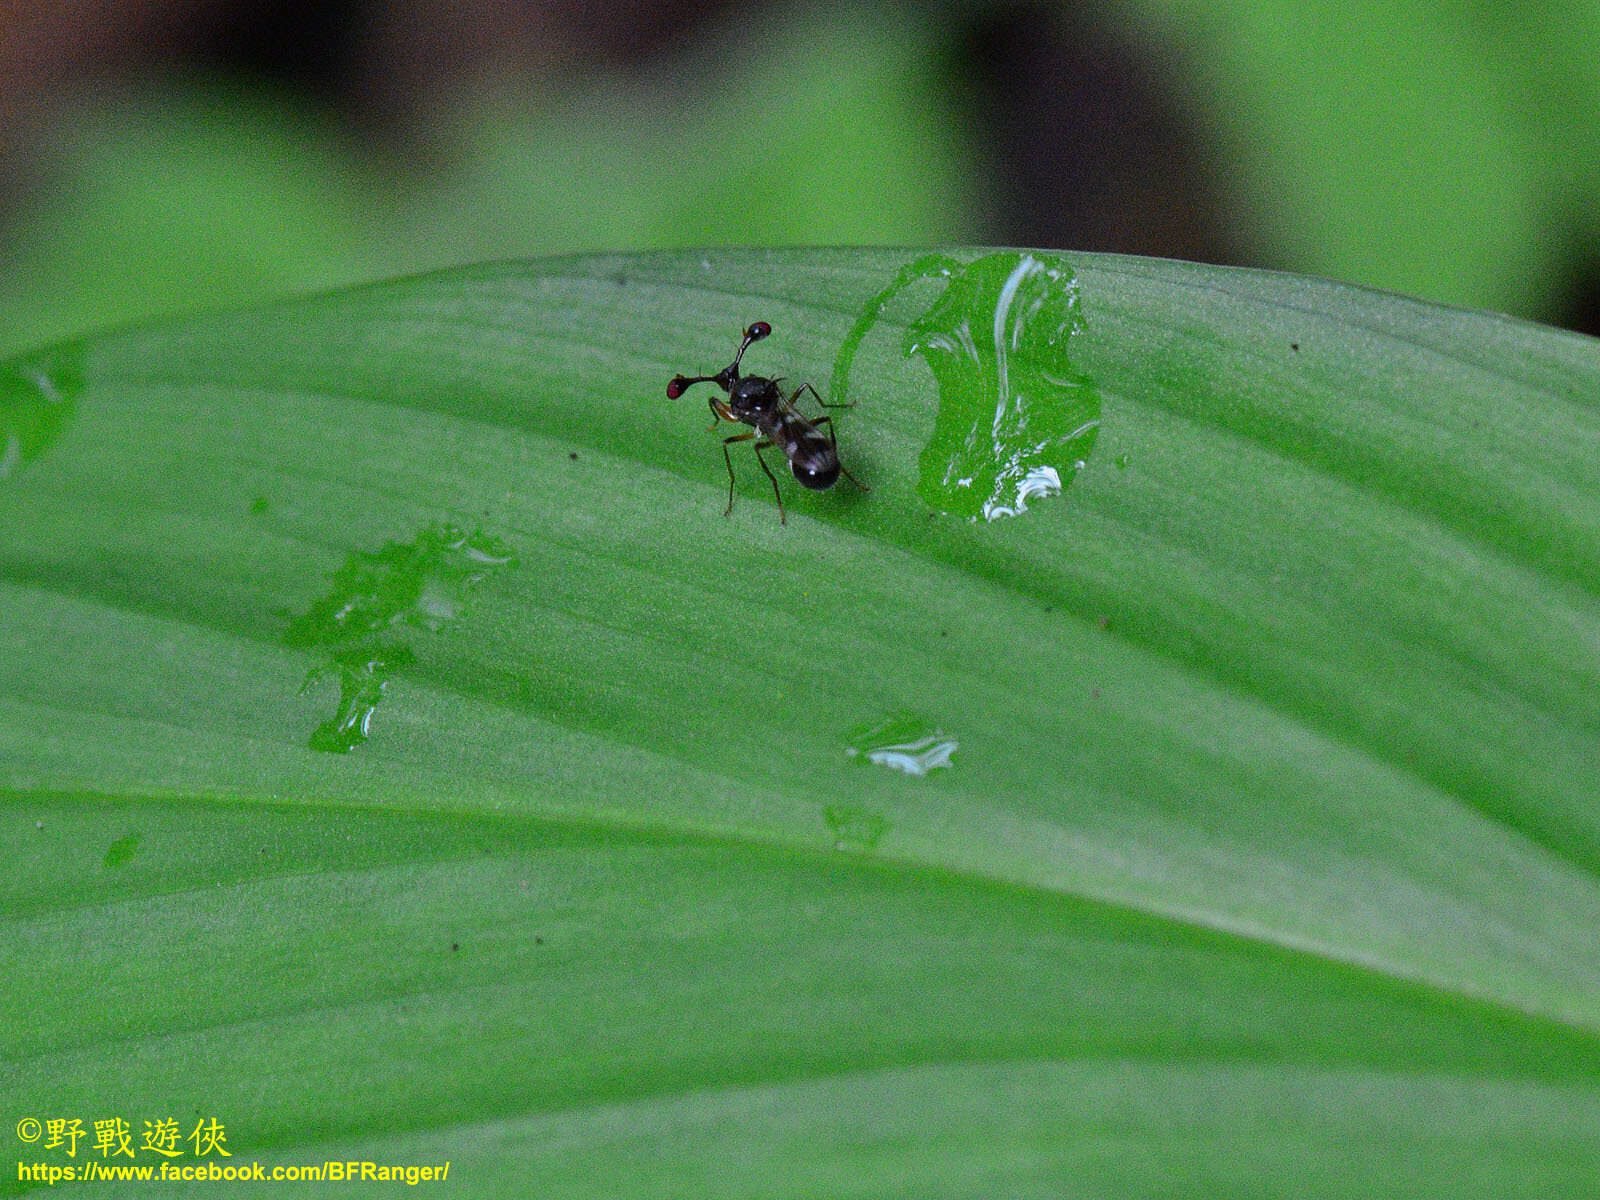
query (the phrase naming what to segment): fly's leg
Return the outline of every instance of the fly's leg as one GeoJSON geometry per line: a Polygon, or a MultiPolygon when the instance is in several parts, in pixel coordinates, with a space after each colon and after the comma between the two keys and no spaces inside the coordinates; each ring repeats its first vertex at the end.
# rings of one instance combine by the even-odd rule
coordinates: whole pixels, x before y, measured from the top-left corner
{"type": "Polygon", "coordinates": [[[724,514],[726,518],[731,515],[734,499],[735,476],[728,448],[731,443],[749,441],[757,435],[753,431],[730,436],[724,439],[724,454],[729,476],[729,495],[728,504],[724,514]]]}
{"type": "MultiPolygon", "coordinates": [[[[758,461],[772,483],[780,514],[780,523],[786,525],[786,515],[777,479],[771,471],[761,454],[762,449],[772,447],[774,443],[770,440],[757,441],[754,447],[758,461]]],[[[748,437],[754,435],[744,435],[748,437]]]]}
{"type": "Polygon", "coordinates": [[[707,429],[716,430],[719,420],[735,421],[736,419],[723,402],[712,396],[708,401],[708,405],[713,414],[713,424],[707,429]]]}
{"type": "MultiPolygon", "coordinates": [[[[724,439],[724,453],[729,475],[729,501],[724,516],[729,516],[733,507],[735,478],[728,447],[731,443],[749,441],[757,436],[755,430],[741,434],[733,435],[724,439]]],[[[757,441],[754,448],[758,462],[772,483],[780,512],[780,523],[786,524],[786,514],[777,481],[761,454],[761,450],[772,446],[773,442],[769,440],[757,441]]]]}
{"type": "Polygon", "coordinates": [[[838,403],[831,403],[822,399],[820,395],[810,383],[804,383],[789,397],[792,404],[804,392],[809,391],[820,406],[826,408],[854,408],[857,403],[853,401],[838,403]]]}

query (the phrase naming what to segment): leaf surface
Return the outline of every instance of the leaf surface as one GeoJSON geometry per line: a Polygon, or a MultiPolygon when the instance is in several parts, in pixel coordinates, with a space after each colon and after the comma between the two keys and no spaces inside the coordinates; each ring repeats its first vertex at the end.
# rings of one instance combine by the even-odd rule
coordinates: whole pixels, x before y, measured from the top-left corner
{"type": "Polygon", "coordinates": [[[1600,356],[1587,338],[1304,278],[1073,253],[1078,323],[1065,341],[1073,388],[1094,388],[1101,422],[1083,467],[1020,515],[985,521],[937,514],[920,488],[944,401],[926,359],[905,354],[941,301],[937,277],[905,286],[858,345],[837,430],[842,460],[871,490],[783,488],[788,524],[743,445],[734,502],[700,391],[667,401],[669,378],[718,371],[751,321],[772,323],[745,370],[826,384],[846,333],[915,252],[764,250],[558,259],[483,266],[82,340],[7,365],[0,406],[0,801],[5,817],[0,983],[6,1112],[67,1117],[221,1121],[236,1153],[265,1162],[450,1162],[474,1194],[913,1196],[1135,1194],[1185,1180],[1185,1194],[1574,1195],[1592,1178],[1600,1017],[1599,766],[1600,356]],[[865,751],[926,736],[951,745],[947,764],[910,775],[865,751]]]}

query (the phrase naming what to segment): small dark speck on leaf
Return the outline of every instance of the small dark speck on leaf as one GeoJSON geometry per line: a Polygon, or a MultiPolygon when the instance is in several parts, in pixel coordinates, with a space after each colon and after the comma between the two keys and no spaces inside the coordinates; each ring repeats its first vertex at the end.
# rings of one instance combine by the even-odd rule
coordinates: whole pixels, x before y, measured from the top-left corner
{"type": "Polygon", "coordinates": [[[569,457],[571,461],[578,461],[579,456],[577,452],[569,452],[569,457]]]}
{"type": "Polygon", "coordinates": [[[1300,346],[1298,342],[1291,342],[1291,350],[1297,353],[1300,349],[1300,346]]]}
{"type": "Polygon", "coordinates": [[[540,936],[536,936],[534,940],[536,945],[541,945],[544,943],[544,939],[540,936]]]}
{"type": "Polygon", "coordinates": [[[452,942],[450,948],[452,952],[459,951],[459,943],[452,942]]]}

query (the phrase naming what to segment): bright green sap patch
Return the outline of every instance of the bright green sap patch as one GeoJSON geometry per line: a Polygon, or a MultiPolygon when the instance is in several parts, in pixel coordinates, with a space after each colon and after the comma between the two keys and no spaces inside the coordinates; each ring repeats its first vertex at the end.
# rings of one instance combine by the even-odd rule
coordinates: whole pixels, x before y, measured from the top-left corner
{"type": "Polygon", "coordinates": [[[467,592],[481,582],[489,570],[517,562],[501,540],[480,530],[469,535],[451,524],[427,526],[408,542],[388,542],[376,552],[355,551],[334,576],[329,591],[305,613],[293,618],[285,639],[290,646],[324,648],[329,658],[308,673],[302,692],[330,676],[339,682],[339,697],[334,715],[314,729],[309,744],[314,749],[344,754],[369,738],[373,714],[393,673],[415,657],[404,635],[417,627],[435,632],[460,613],[467,592]]]}
{"type": "Polygon", "coordinates": [[[110,843],[102,862],[103,868],[110,869],[120,867],[132,859],[138,853],[140,838],[139,833],[130,833],[110,843]]]}
{"type": "Polygon", "coordinates": [[[82,385],[80,352],[75,344],[67,344],[38,355],[16,360],[0,368],[0,480],[6,479],[50,444],[61,432],[69,420],[82,385]]]}
{"type": "Polygon", "coordinates": [[[1073,368],[1068,355],[1070,337],[1083,328],[1077,281],[1063,257],[1042,253],[1001,252],[964,264],[943,255],[927,255],[905,266],[863,309],[836,358],[832,392],[835,402],[847,403],[848,373],[857,347],[900,289],[920,280],[938,278],[949,281],[935,303],[907,326],[903,352],[922,354],[938,382],[940,401],[933,435],[919,456],[918,496],[939,512],[987,521],[1024,512],[1032,499],[1058,494],[1087,461],[1100,423],[1100,394],[1073,368]]]}

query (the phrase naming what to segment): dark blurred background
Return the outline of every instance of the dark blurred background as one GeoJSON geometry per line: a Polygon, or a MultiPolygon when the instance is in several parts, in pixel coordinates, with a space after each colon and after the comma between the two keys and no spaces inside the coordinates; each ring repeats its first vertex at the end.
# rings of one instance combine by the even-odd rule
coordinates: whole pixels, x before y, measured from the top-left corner
{"type": "Polygon", "coordinates": [[[1110,0],[1106,3],[731,4],[713,0],[331,0],[0,0],[0,353],[99,325],[491,257],[711,244],[984,242],[1152,254],[1304,271],[1600,331],[1600,0],[1411,0],[1410,4],[1259,0],[1110,0]]]}

